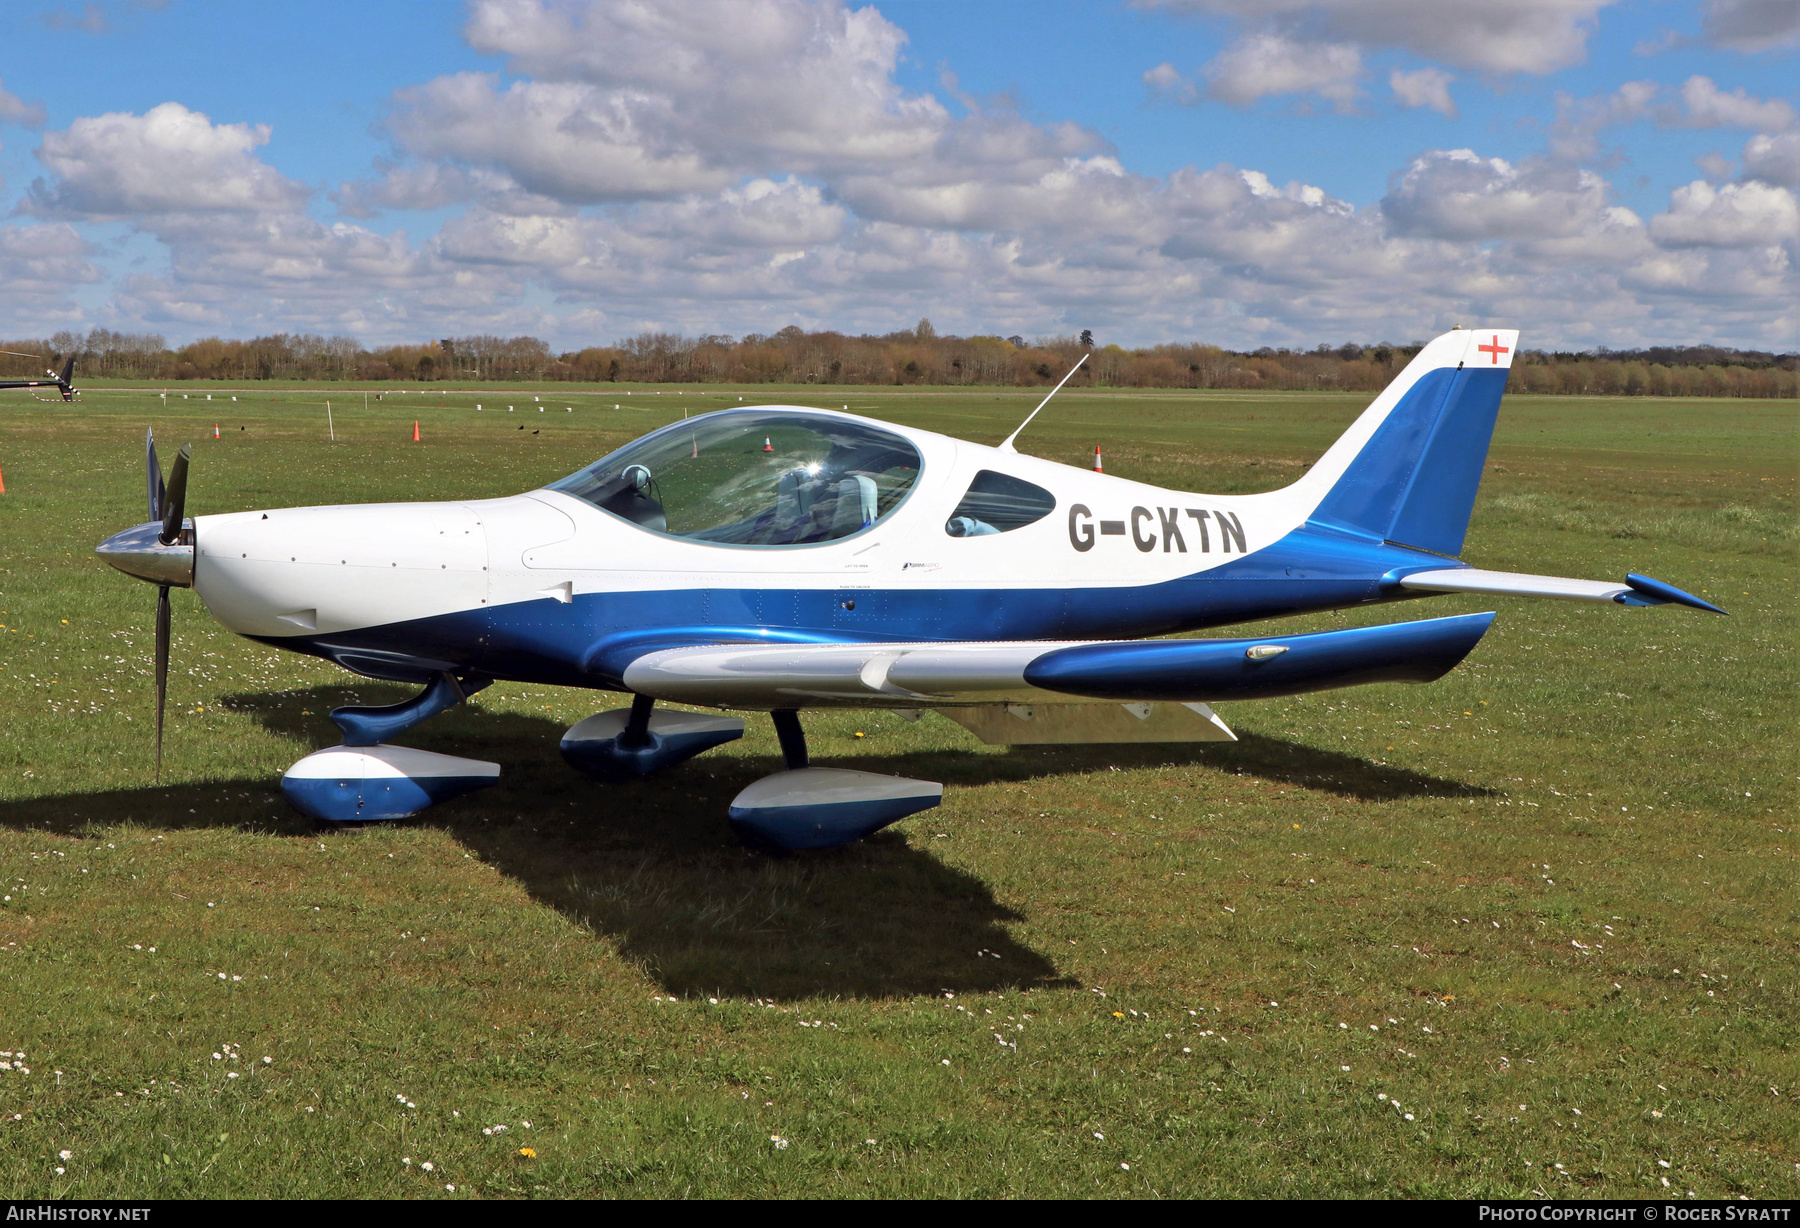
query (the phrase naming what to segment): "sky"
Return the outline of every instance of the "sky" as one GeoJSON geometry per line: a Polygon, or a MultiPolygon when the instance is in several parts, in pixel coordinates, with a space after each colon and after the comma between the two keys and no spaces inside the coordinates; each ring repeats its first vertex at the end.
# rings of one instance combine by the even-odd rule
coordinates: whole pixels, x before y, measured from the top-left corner
{"type": "Polygon", "coordinates": [[[100,327],[187,340],[287,332],[352,335],[368,346],[474,334],[537,335],[566,350],[654,331],[742,336],[788,326],[886,334],[928,316],[939,333],[1044,336],[1091,330],[1103,345],[1206,341],[1235,348],[1419,340],[1453,325],[1519,327],[1532,349],[1703,343],[1800,350],[1800,0],[897,0],[507,0],[249,5],[212,0],[7,0],[8,37],[0,57],[0,337],[100,327]]]}

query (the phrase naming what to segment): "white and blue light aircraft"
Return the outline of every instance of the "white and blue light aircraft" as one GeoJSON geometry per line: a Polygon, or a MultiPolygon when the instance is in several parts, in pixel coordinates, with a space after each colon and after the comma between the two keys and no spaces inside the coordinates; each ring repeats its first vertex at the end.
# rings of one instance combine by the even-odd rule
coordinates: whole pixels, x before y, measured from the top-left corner
{"type": "Polygon", "coordinates": [[[1304,476],[1284,489],[1245,496],[1174,491],[991,447],[842,413],[782,405],[725,410],[670,424],[543,488],[500,500],[312,507],[184,517],[189,449],[182,448],[165,487],[152,442],[147,441],[150,520],[97,547],[113,567],[157,584],[157,755],[166,687],[170,586],[191,586],[225,627],[263,643],[328,659],[361,676],[422,685],[416,698],[389,708],[346,707],[330,713],[345,743],[304,757],[282,779],[297,809],[326,822],[397,819],[497,781],[499,765],[398,746],[390,741],[498,679],[629,694],[631,704],[579,721],[561,741],[568,763],[604,781],[648,775],[742,736],[741,718],[656,708],[656,702],[772,714],[786,768],[747,787],[730,806],[730,822],[747,841],[789,849],[841,845],[940,802],[941,784],[809,764],[799,713],[835,707],[941,712],[991,744],[1233,740],[1213,705],[1378,682],[1431,682],[1454,668],[1482,638],[1493,612],[1266,638],[1152,638],[1280,616],[1457,593],[1559,598],[1637,607],[1672,603],[1724,613],[1678,588],[1634,573],[1617,583],[1480,570],[1459,559],[1518,333],[1457,329],[1432,340],[1304,476]]]}

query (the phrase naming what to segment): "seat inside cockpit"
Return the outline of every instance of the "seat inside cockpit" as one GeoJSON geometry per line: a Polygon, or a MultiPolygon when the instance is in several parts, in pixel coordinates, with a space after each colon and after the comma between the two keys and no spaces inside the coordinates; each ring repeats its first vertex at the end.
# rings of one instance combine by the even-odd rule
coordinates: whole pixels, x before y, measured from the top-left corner
{"type": "Polygon", "coordinates": [[[645,436],[551,486],[652,532],[724,545],[778,547],[816,544],[850,537],[878,523],[899,504],[917,481],[921,462],[917,449],[902,436],[859,420],[801,411],[732,410],[686,419],[645,436]]]}

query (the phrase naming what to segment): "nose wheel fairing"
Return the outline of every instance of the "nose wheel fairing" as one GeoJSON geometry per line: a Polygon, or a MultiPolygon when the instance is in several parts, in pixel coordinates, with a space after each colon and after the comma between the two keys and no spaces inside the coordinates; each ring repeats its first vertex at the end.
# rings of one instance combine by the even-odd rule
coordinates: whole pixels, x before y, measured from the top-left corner
{"type": "Polygon", "coordinates": [[[461,680],[443,671],[411,700],[384,707],[339,707],[329,717],[343,731],[345,744],[313,753],[293,765],[282,778],[282,793],[295,808],[319,821],[336,822],[388,820],[410,817],[436,804],[498,783],[499,764],[387,744],[383,739],[399,735],[461,702],[490,683],[490,679],[461,680]]]}
{"type": "Polygon", "coordinates": [[[282,778],[282,793],[295,808],[316,819],[332,822],[387,820],[409,817],[442,802],[498,783],[500,765],[409,748],[381,744],[361,747],[339,746],[313,753],[294,764],[282,778]]]}

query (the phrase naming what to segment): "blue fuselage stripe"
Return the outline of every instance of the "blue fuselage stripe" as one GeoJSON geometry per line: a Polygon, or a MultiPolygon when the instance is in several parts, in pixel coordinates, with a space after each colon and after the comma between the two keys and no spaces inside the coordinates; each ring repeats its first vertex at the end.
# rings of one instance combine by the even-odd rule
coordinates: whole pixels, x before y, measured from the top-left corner
{"type": "Polygon", "coordinates": [[[1223,626],[1261,619],[1429,595],[1397,589],[1393,573],[1445,567],[1445,559],[1328,528],[1307,526],[1254,553],[1204,572],[1150,585],[1093,588],[859,589],[849,596],[838,590],[720,588],[584,593],[565,603],[548,598],[342,632],[296,637],[255,637],[275,646],[325,657],[363,675],[421,682],[442,671],[545,684],[620,689],[622,666],[638,653],[595,652],[604,642],[642,643],[643,650],[718,639],[770,638],[805,642],[954,641],[1141,638],[1223,626]]]}

